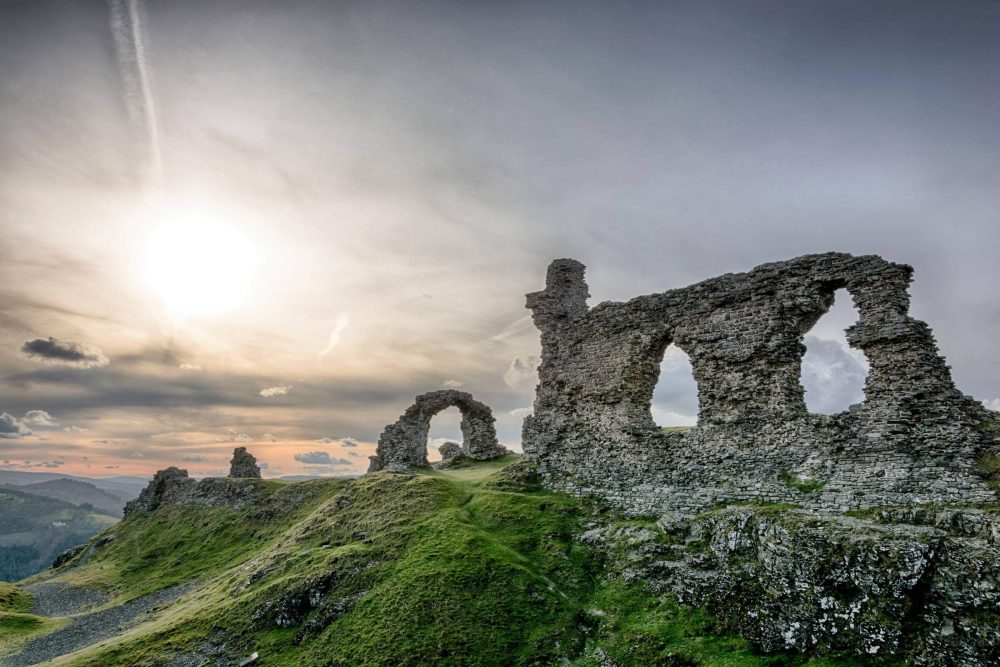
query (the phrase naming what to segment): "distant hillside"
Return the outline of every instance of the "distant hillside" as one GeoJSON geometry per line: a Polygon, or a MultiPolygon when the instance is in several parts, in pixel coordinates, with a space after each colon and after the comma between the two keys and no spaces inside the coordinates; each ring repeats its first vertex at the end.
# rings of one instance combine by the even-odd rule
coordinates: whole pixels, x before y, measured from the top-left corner
{"type": "Polygon", "coordinates": [[[150,478],[127,476],[119,476],[103,478],[90,478],[57,473],[50,473],[7,470],[0,470],[0,487],[9,485],[20,487],[43,482],[58,480],[73,480],[91,484],[101,490],[111,494],[120,499],[122,505],[129,500],[134,499],[148,483],[150,478]]]}
{"type": "Polygon", "coordinates": [[[103,513],[118,517],[122,517],[124,504],[130,499],[101,489],[92,483],[73,479],[63,478],[18,486],[16,490],[66,502],[77,506],[88,505],[103,513]]]}
{"type": "Polygon", "coordinates": [[[0,580],[15,581],[44,569],[64,550],[88,539],[116,522],[117,518],[104,513],[84,508],[59,500],[29,493],[10,487],[2,487],[0,491],[0,580]]]}

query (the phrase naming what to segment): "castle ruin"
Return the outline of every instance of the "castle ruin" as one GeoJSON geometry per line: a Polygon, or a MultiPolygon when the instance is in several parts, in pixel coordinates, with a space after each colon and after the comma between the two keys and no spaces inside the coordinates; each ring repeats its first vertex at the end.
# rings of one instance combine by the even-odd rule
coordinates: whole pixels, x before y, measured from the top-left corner
{"type": "Polygon", "coordinates": [[[430,465],[427,458],[427,445],[431,418],[446,408],[457,407],[462,414],[460,427],[463,437],[460,454],[473,459],[482,460],[493,458],[507,454],[508,450],[498,443],[492,412],[488,406],[476,400],[467,392],[446,389],[430,392],[417,396],[414,402],[395,423],[386,426],[379,439],[375,456],[370,457],[369,473],[392,467],[419,466],[426,467],[430,465]]]}
{"type": "Polygon", "coordinates": [[[716,503],[746,500],[799,503],[809,507],[844,510],[887,505],[994,501],[995,497],[975,468],[976,459],[998,443],[979,429],[989,414],[982,405],[957,391],[928,326],[908,315],[912,268],[873,256],[826,253],[762,265],[746,273],[728,274],[686,287],[589,308],[583,264],[571,259],[554,260],[548,268],[545,289],[527,295],[527,305],[541,334],[542,356],[533,414],[524,420],[522,441],[526,457],[536,462],[548,486],[579,495],[596,495],[633,514],[647,514],[669,510],[695,513],[716,503]],[[800,379],[804,335],[831,306],[836,289],[850,292],[861,319],[847,330],[848,344],[864,352],[870,364],[863,403],[835,416],[808,414],[800,379]],[[665,432],[653,422],[650,406],[664,351],[672,342],[690,356],[699,396],[698,426],[682,432],[665,432]],[[809,480],[813,490],[805,492],[789,480],[809,480]]]}

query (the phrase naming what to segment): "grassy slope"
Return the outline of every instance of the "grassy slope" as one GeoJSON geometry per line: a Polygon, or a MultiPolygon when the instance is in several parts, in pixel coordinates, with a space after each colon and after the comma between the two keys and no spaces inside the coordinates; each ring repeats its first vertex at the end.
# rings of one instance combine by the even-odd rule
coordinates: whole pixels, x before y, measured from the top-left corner
{"type": "Polygon", "coordinates": [[[31,596],[12,584],[0,582],[0,652],[4,652],[34,635],[57,629],[63,623],[58,620],[43,618],[27,613],[31,605],[31,596]]]}
{"type": "Polygon", "coordinates": [[[580,501],[521,484],[495,463],[412,476],[381,473],[354,480],[329,480],[274,487],[266,503],[240,513],[203,508],[167,508],[146,517],[131,517],[110,530],[117,538],[84,565],[64,571],[65,580],[108,588],[121,600],[180,582],[196,580],[204,584],[154,621],[106,643],[57,660],[58,665],[152,665],[184,651],[210,652],[223,641],[241,656],[257,650],[267,665],[536,665],[562,663],[576,667],[598,667],[602,651],[624,665],[832,665],[844,662],[808,662],[788,656],[755,657],[744,640],[720,634],[714,620],[697,610],[686,610],[641,588],[605,578],[603,558],[572,539],[593,511],[580,501]]]}

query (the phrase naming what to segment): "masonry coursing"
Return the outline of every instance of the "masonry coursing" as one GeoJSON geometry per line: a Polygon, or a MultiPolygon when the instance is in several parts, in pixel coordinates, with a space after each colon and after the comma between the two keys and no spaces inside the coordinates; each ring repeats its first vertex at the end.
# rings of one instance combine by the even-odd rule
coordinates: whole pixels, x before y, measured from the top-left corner
{"type": "Polygon", "coordinates": [[[982,428],[994,414],[957,390],[927,324],[908,316],[911,267],[872,256],[825,253],[762,265],[746,273],[728,274],[687,287],[588,308],[583,264],[571,259],[554,260],[549,267],[544,290],[527,295],[527,305],[541,334],[542,356],[533,414],[524,420],[522,441],[526,457],[537,462],[548,487],[573,493],[601,497],[631,514],[651,514],[666,510],[696,512],[717,503],[746,500],[792,502],[818,509],[846,510],[889,505],[994,501],[995,497],[974,466],[981,455],[1000,450],[997,440],[982,428]],[[835,290],[846,287],[861,316],[846,332],[850,345],[865,352],[870,365],[863,403],[833,417],[807,413],[800,378],[804,335],[831,306],[835,290]],[[672,342],[689,355],[699,391],[699,426],[682,432],[663,432],[652,420],[650,403],[665,348],[672,342]],[[809,479],[818,490],[804,492],[790,482],[809,479]]]}

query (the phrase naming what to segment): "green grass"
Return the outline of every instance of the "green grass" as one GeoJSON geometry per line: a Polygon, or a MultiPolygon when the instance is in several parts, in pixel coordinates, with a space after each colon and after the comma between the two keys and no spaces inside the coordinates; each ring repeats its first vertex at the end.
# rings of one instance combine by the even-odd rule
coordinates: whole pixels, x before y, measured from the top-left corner
{"type": "Polygon", "coordinates": [[[820,491],[825,486],[825,482],[820,480],[812,479],[803,480],[787,472],[782,474],[782,481],[788,486],[796,489],[804,493],[814,493],[820,491]]]}
{"type": "Polygon", "coordinates": [[[1000,494],[1000,456],[992,455],[985,455],[978,460],[977,466],[985,475],[986,482],[996,493],[1000,494]]]}
{"type": "Polygon", "coordinates": [[[31,596],[12,584],[0,582],[0,655],[10,650],[31,637],[51,631],[61,626],[65,622],[60,620],[44,618],[27,613],[31,605],[31,596]]]}
{"type": "Polygon", "coordinates": [[[31,604],[31,598],[29,594],[12,584],[4,582],[0,582],[0,612],[23,612],[28,610],[31,604]]]}
{"type": "Polygon", "coordinates": [[[36,636],[51,632],[66,624],[65,619],[58,619],[46,618],[24,613],[14,613],[0,612],[0,655],[7,653],[26,641],[36,636]]]}
{"type": "MultiPolygon", "coordinates": [[[[594,509],[581,500],[539,489],[530,467],[511,459],[413,475],[381,473],[350,480],[325,480],[271,487],[265,500],[239,513],[199,507],[163,508],[151,515],[130,517],[108,531],[115,539],[85,564],[63,571],[62,579],[111,589],[119,601],[181,582],[199,581],[201,586],[152,621],[103,644],[57,660],[55,664],[106,666],[160,664],[179,654],[223,643],[243,657],[257,650],[264,664],[298,666],[452,665],[456,666],[547,665],[598,666],[601,651],[623,665],[847,665],[851,662],[810,662],[789,656],[759,656],[702,610],[681,608],[671,598],[654,595],[637,583],[625,584],[610,576],[613,555],[590,549],[574,538],[592,518],[594,509]]],[[[652,522],[622,520],[623,525],[646,527],[652,522]]]]}
{"type": "Polygon", "coordinates": [[[683,425],[677,425],[671,426],[661,427],[661,431],[665,433],[680,432],[686,431],[694,428],[693,426],[683,425]]]}

